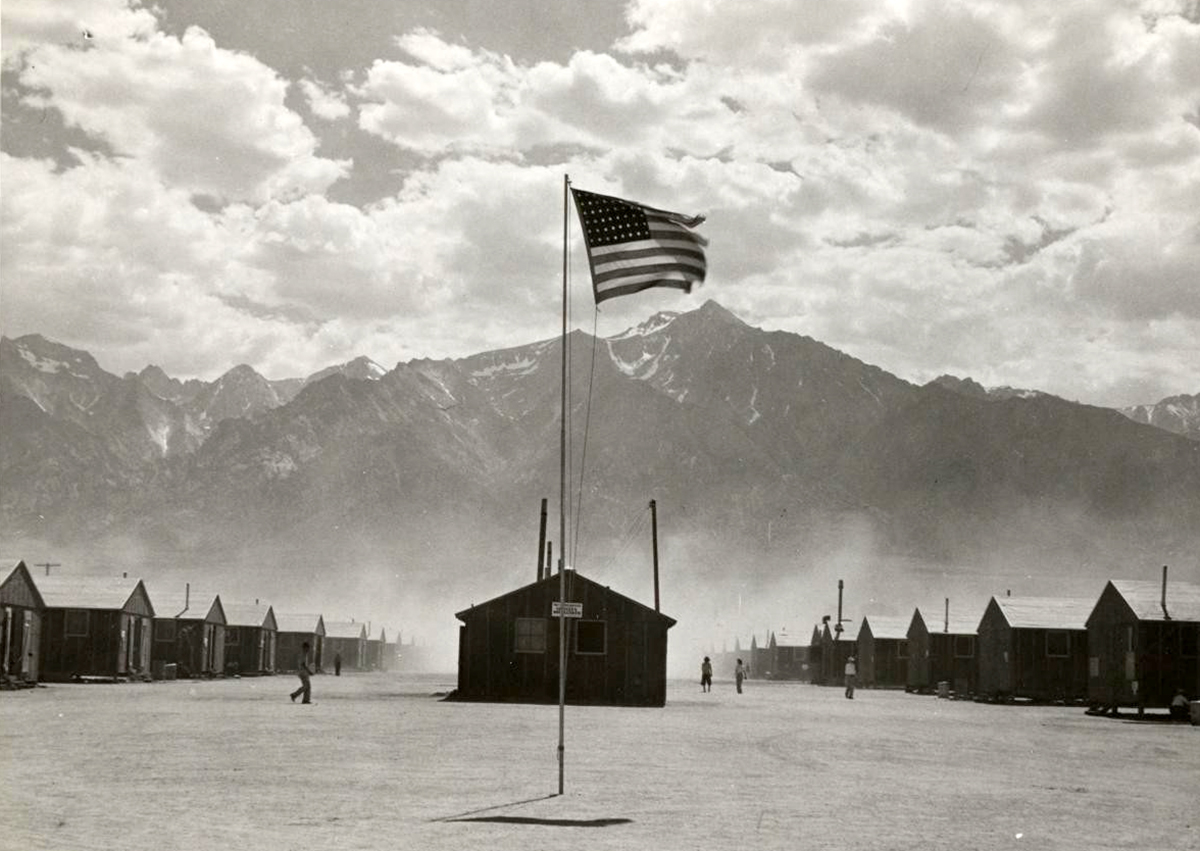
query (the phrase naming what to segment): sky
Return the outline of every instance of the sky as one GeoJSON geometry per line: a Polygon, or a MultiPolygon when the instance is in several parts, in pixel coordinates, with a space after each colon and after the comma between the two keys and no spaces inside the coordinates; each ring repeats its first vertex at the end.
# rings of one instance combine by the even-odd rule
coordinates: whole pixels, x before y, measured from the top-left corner
{"type": "Polygon", "coordinates": [[[661,310],[689,310],[713,298],[753,326],[804,334],[918,384],[947,373],[993,385],[1035,388],[1089,404],[1127,406],[1200,391],[1200,0],[869,2],[865,0],[439,0],[435,3],[370,0],[162,0],[152,5],[116,0],[5,0],[0,9],[3,96],[0,141],[0,331],[11,338],[34,332],[90,353],[117,374],[156,363],[173,376],[210,379],[243,362],[270,378],[298,377],[363,354],[388,367],[410,359],[455,357],[555,337],[561,323],[565,175],[577,187],[707,218],[709,279],[689,295],[661,288],[593,305],[577,220],[568,219],[571,325],[613,335],[661,310]]]}

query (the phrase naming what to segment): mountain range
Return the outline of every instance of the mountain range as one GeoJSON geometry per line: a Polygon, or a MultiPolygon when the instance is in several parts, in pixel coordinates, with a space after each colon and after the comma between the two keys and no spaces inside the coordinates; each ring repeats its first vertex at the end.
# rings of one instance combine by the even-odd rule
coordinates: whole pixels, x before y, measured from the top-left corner
{"type": "MultiPolygon", "coordinates": [[[[948,376],[920,387],[803,335],[753,328],[711,300],[690,313],[661,313],[617,336],[599,339],[578,331],[569,334],[572,565],[639,583],[649,543],[643,539],[646,502],[658,501],[663,549],[689,599],[746,588],[770,596],[781,576],[821,576],[825,565],[862,576],[863,592],[886,596],[897,588],[886,576],[970,575],[993,585],[1017,575],[1052,581],[1142,574],[1169,560],[1195,568],[1200,541],[1200,394],[1119,411],[948,376]]],[[[268,380],[244,364],[210,382],[172,378],[154,365],[120,377],[107,372],[87,353],[32,335],[0,340],[0,539],[5,553],[70,553],[81,562],[130,561],[218,573],[235,582],[313,583],[349,594],[384,576],[392,589],[420,589],[451,609],[533,578],[540,498],[558,512],[560,339],[454,359],[414,360],[386,369],[363,357],[304,378],[268,380]]]]}

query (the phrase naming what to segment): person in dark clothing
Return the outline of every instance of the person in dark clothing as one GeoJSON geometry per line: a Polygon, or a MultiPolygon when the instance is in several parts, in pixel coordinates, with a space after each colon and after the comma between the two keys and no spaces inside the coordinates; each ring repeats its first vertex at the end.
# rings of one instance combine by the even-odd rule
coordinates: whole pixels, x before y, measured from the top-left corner
{"type": "Polygon", "coordinates": [[[341,657],[340,652],[335,653],[334,662],[335,672],[335,676],[340,676],[341,669],[342,665],[342,661],[341,657]]]}
{"type": "Polygon", "coordinates": [[[701,684],[703,693],[711,691],[712,679],[712,665],[709,657],[705,656],[702,663],[701,670],[701,684]]]}
{"type": "Polygon", "coordinates": [[[742,689],[743,681],[745,677],[745,669],[742,659],[738,658],[736,662],[735,675],[737,693],[742,694],[742,689]]]}
{"type": "Polygon", "coordinates": [[[311,703],[311,684],[310,679],[312,672],[309,663],[309,657],[310,645],[305,641],[297,658],[297,673],[301,682],[301,686],[289,695],[293,703],[298,696],[303,695],[302,703],[307,704],[311,703]]]}
{"type": "Polygon", "coordinates": [[[1170,717],[1176,720],[1183,720],[1185,721],[1190,719],[1190,705],[1183,689],[1178,689],[1176,694],[1173,698],[1169,708],[1170,717]]]}

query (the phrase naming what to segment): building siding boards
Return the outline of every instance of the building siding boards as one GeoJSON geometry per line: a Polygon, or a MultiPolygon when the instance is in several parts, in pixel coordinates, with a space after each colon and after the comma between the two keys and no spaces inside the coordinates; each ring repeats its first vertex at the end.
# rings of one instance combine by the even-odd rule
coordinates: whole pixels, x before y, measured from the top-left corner
{"type": "Polygon", "coordinates": [[[846,621],[840,634],[829,623],[825,624],[822,629],[822,684],[827,685],[839,686],[844,683],[845,673],[845,666],[849,657],[853,654],[858,662],[858,626],[846,621]]]}
{"type": "Polygon", "coordinates": [[[276,649],[276,670],[290,672],[298,671],[298,659],[304,641],[310,644],[310,667],[315,671],[323,671],[326,663],[324,656],[324,621],[320,615],[275,613],[278,627],[276,649]]]}
{"type": "Polygon", "coordinates": [[[44,606],[25,563],[21,560],[0,586],[0,665],[3,677],[26,682],[36,682],[39,674],[40,642],[44,606]]]}
{"type": "Polygon", "coordinates": [[[908,631],[909,657],[907,684],[909,690],[921,692],[934,690],[940,682],[947,682],[957,695],[975,694],[978,688],[978,617],[952,617],[948,622],[940,607],[932,607],[926,610],[915,609],[908,631]],[[926,620],[925,611],[938,613],[926,620]]]}
{"type": "Polygon", "coordinates": [[[109,580],[90,577],[53,576],[33,579],[46,606],[43,621],[40,680],[61,681],[81,677],[114,678],[149,675],[152,656],[152,620],[155,612],[141,580],[109,580]]]}
{"type": "Polygon", "coordinates": [[[1074,701],[1086,698],[1088,682],[1088,657],[1086,619],[1093,602],[1072,598],[993,598],[987,606],[978,626],[979,693],[991,698],[1023,698],[1039,701],[1074,701]]]}
{"type": "Polygon", "coordinates": [[[857,642],[859,656],[857,665],[859,682],[865,687],[886,688],[902,688],[906,686],[908,677],[908,654],[907,623],[901,619],[867,615],[863,620],[859,630],[857,642]]]}
{"type": "Polygon", "coordinates": [[[1134,706],[1141,708],[1162,708],[1168,706],[1177,689],[1182,689],[1191,700],[1200,699],[1200,659],[1197,647],[1200,642],[1200,586],[1184,583],[1172,583],[1167,586],[1167,612],[1161,609],[1161,586],[1156,582],[1117,581],[1107,582],[1087,621],[1089,656],[1088,679],[1088,698],[1092,703],[1109,707],[1134,706]]]}
{"type": "Polygon", "coordinates": [[[158,605],[154,622],[153,654],[156,668],[161,664],[175,664],[180,677],[213,677],[224,673],[226,616],[219,595],[198,592],[182,595],[164,595],[157,592],[158,605]]]}
{"type": "Polygon", "coordinates": [[[273,673],[276,669],[277,637],[277,624],[272,607],[261,605],[257,604],[226,604],[225,657],[226,672],[230,674],[249,675],[261,675],[273,673]]]}
{"type": "MultiPolygon", "coordinates": [[[[583,604],[583,618],[566,618],[567,654],[566,701],[575,704],[661,706],[665,703],[667,631],[676,621],[572,571],[567,571],[567,601],[583,604]],[[597,642],[594,652],[582,652],[589,640],[597,642]]],[[[457,699],[498,701],[557,702],[559,673],[559,618],[551,616],[552,603],[559,599],[559,578],[557,574],[456,614],[461,621],[457,699]],[[540,646],[545,649],[531,653],[518,650],[518,627],[523,631],[524,647],[540,646]]]]}
{"type": "Polygon", "coordinates": [[[805,680],[809,678],[810,647],[784,629],[779,633],[770,633],[765,662],[764,677],[780,680],[805,680]]]}
{"type": "Polygon", "coordinates": [[[330,669],[334,669],[336,656],[340,655],[343,670],[366,670],[366,655],[367,639],[366,624],[359,622],[339,622],[331,621],[325,623],[324,648],[323,654],[325,663],[330,669]]]}

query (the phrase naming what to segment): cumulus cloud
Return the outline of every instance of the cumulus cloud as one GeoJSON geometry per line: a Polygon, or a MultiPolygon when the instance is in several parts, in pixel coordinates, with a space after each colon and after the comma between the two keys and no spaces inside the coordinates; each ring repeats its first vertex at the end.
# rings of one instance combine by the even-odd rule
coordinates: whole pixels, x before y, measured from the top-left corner
{"type": "MultiPolygon", "coordinates": [[[[162,34],[147,9],[82,0],[45,4],[5,3],[5,68],[18,75],[24,103],[54,110],[116,157],[78,151],[76,168],[7,156],[4,205],[5,330],[35,330],[125,352],[129,369],[168,333],[196,358],[194,372],[247,359],[280,377],[365,353],[384,363],[408,357],[457,355],[552,336],[557,327],[563,173],[583,188],[708,216],[709,281],[691,296],[650,292],[605,303],[598,330],[612,334],[656,311],[717,298],[754,324],[803,332],[915,381],[947,372],[1118,404],[1196,390],[1200,213],[1200,21],[1189,3],[1105,4],[939,0],[884,4],[811,0],[635,0],[627,6],[628,35],[606,51],[593,45],[556,60],[520,59],[427,27],[397,34],[395,52],[346,71],[337,90],[313,79],[288,80],[250,52],[231,51],[202,29],[162,34]],[[388,189],[357,205],[336,202],[336,181],[353,173],[366,180],[396,169],[388,189]],[[85,17],[113,36],[80,45],[72,32],[85,17]],[[110,318],[97,294],[106,287],[127,310],[110,318]],[[322,156],[321,138],[354,155],[354,162],[322,156]]],[[[571,254],[578,292],[587,273],[576,235],[571,254]]],[[[583,304],[579,322],[591,328],[590,304],[583,304]]]]}
{"type": "Polygon", "coordinates": [[[5,67],[17,67],[25,53],[45,45],[72,45],[78,47],[117,42],[130,38],[149,35],[157,29],[157,21],[149,11],[131,6],[122,0],[59,0],[49,3],[38,0],[5,0],[3,11],[3,30],[2,52],[5,67]]]}
{"type": "Polygon", "coordinates": [[[296,114],[284,105],[288,83],[252,56],[221,49],[205,31],[190,27],[180,39],[158,33],[115,41],[100,40],[90,49],[48,44],[35,49],[22,68],[19,80],[32,91],[25,99],[29,105],[58,109],[66,122],[106,141],[117,154],[134,157],[173,185],[220,198],[257,200],[323,191],[344,174],[349,164],[322,158],[316,155],[317,139],[296,114]]]}
{"type": "Polygon", "coordinates": [[[301,89],[313,114],[327,121],[334,121],[351,115],[351,109],[342,93],[333,91],[317,82],[305,79],[299,82],[301,89]]]}

